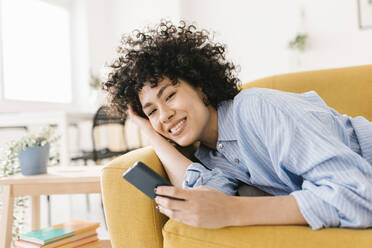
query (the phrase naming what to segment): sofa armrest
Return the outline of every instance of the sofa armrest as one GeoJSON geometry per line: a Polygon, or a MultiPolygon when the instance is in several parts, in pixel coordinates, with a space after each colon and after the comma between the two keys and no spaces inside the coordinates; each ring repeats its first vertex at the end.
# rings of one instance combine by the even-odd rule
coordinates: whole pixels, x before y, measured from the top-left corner
{"type": "Polygon", "coordinates": [[[133,151],[123,155],[113,160],[103,168],[101,176],[101,185],[106,221],[111,241],[113,247],[117,248],[122,247],[134,247],[159,248],[163,247],[162,227],[169,218],[159,213],[155,208],[156,203],[122,178],[122,174],[137,161],[142,161],[162,176],[166,177],[166,174],[160,161],[154,151],[151,147],[145,147],[133,151]]]}

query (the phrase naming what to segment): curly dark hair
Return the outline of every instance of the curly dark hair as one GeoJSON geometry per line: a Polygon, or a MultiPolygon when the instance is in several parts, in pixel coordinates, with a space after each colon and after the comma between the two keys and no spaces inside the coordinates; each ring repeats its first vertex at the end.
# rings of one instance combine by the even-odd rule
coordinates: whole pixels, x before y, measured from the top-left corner
{"type": "Polygon", "coordinates": [[[147,27],[144,31],[135,30],[131,35],[123,35],[118,51],[118,56],[110,66],[111,72],[109,73],[107,81],[102,83],[102,89],[107,91],[110,105],[121,114],[125,118],[128,104],[132,105],[134,110],[141,116],[146,117],[142,110],[138,94],[146,83],[151,83],[151,87],[156,87],[158,83],[162,81],[164,77],[168,77],[173,84],[177,84],[180,78],[195,87],[200,87],[207,97],[207,104],[211,104],[215,109],[220,102],[231,99],[237,94],[240,81],[235,75],[236,67],[233,63],[226,61],[225,56],[225,46],[221,44],[212,42],[211,34],[205,30],[197,30],[194,25],[187,25],[185,21],[180,21],[178,27],[166,20],[162,20],[159,24],[152,28],[147,27]]]}

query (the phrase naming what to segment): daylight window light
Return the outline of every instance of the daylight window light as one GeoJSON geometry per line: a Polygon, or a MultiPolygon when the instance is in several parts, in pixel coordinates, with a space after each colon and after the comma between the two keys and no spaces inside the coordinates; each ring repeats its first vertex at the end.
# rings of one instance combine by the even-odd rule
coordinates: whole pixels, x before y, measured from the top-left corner
{"type": "Polygon", "coordinates": [[[69,13],[65,8],[58,6],[39,0],[2,0],[2,18],[1,22],[2,28],[2,41],[4,93],[5,99],[12,100],[37,101],[68,103],[72,102],[71,83],[70,21],[69,13]]]}

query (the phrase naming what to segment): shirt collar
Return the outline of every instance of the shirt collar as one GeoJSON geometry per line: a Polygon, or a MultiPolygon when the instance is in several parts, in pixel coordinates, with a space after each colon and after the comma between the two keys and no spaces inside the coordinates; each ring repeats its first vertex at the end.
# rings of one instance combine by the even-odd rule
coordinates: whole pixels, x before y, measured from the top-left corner
{"type": "MultiPolygon", "coordinates": [[[[233,100],[228,100],[230,101],[225,101],[220,104],[217,109],[218,113],[218,137],[217,144],[222,141],[235,141],[237,140],[235,134],[233,108],[233,100]]],[[[211,152],[210,149],[205,146],[201,143],[197,150],[194,152],[195,157],[201,161],[204,157],[207,157],[209,152],[211,152]]],[[[210,169],[211,169],[209,165],[208,167],[210,169]]],[[[217,151],[217,146],[216,149],[217,151]]]]}
{"type": "Polygon", "coordinates": [[[234,104],[233,100],[229,100],[221,103],[218,107],[218,141],[232,141],[236,140],[234,124],[234,104]]]}

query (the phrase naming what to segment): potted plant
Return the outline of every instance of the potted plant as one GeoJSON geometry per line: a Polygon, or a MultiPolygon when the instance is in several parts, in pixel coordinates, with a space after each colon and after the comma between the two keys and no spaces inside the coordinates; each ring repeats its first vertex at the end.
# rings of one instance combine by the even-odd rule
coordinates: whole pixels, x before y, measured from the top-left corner
{"type": "Polygon", "coordinates": [[[49,126],[42,128],[39,132],[35,133],[31,133],[26,135],[22,137],[18,140],[12,141],[8,144],[8,163],[13,163],[18,159],[20,166],[20,170],[22,174],[26,175],[30,175],[43,174],[47,173],[47,166],[49,159],[50,144],[55,142],[60,138],[54,134],[54,129],[49,126]]]}
{"type": "Polygon", "coordinates": [[[296,49],[302,52],[304,52],[306,48],[307,43],[308,35],[304,33],[298,33],[293,40],[292,40],[288,43],[288,47],[291,49],[296,49]]]}
{"type": "MultiPolygon", "coordinates": [[[[48,150],[48,157],[50,145],[56,142],[59,138],[59,136],[54,135],[54,129],[48,125],[48,127],[44,127],[37,133],[32,133],[24,136],[18,140],[13,140],[9,142],[5,145],[1,147],[0,156],[0,179],[22,172],[24,175],[23,171],[22,164],[20,164],[19,156],[23,151],[27,151],[28,149],[33,150],[32,148],[39,147],[39,149],[44,150],[43,154],[45,155],[45,150],[48,150]]],[[[14,214],[14,220],[12,230],[13,235],[13,239],[17,238],[18,234],[24,231],[26,219],[25,220],[26,213],[26,209],[29,208],[29,201],[28,197],[15,197],[14,214]]],[[[36,169],[31,169],[31,173],[33,171],[41,172],[44,170],[40,168],[36,169]]],[[[57,162],[53,159],[49,164],[54,164],[57,162]]],[[[0,198],[0,210],[2,207],[1,196],[0,198]]],[[[2,187],[0,187],[0,196],[2,193],[2,187]]],[[[30,171],[28,169],[26,173],[27,175],[30,171]]]]}
{"type": "Polygon", "coordinates": [[[294,71],[298,71],[301,67],[301,62],[303,55],[303,54],[308,48],[308,35],[305,33],[297,33],[295,37],[288,44],[288,48],[291,50],[289,54],[289,64],[290,68],[294,71]]]}

